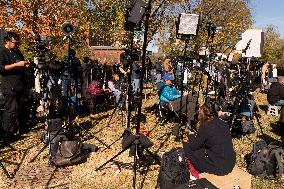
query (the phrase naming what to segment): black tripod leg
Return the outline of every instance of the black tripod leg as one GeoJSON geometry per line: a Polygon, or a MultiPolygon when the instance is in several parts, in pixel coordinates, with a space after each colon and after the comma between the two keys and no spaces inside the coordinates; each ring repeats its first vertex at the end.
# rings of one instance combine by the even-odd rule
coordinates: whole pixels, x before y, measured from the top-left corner
{"type": "Polygon", "coordinates": [[[135,152],[134,157],[133,172],[133,189],[136,189],[136,181],[137,171],[137,167],[138,161],[137,160],[138,150],[138,146],[139,145],[135,144],[135,152]]]}
{"type": "Polygon", "coordinates": [[[93,138],[94,138],[99,142],[106,147],[106,149],[110,148],[110,145],[108,145],[101,140],[95,136],[93,134],[93,138]]]}
{"type": "Polygon", "coordinates": [[[110,149],[110,147],[118,141],[124,136],[122,134],[121,137],[116,140],[109,145],[107,146],[108,147],[101,151],[102,152],[106,150],[106,149],[110,149]]]}
{"type": "Polygon", "coordinates": [[[7,142],[4,142],[0,144],[0,148],[9,147],[11,150],[16,151],[16,149],[7,142]]]}
{"type": "Polygon", "coordinates": [[[11,178],[11,177],[8,172],[0,160],[0,166],[3,171],[4,175],[5,174],[7,178],[11,178]]]}
{"type": "Polygon", "coordinates": [[[63,129],[62,127],[61,129],[59,129],[56,133],[53,137],[51,137],[53,138],[46,142],[46,143],[41,149],[29,162],[30,163],[34,162],[37,157],[50,145],[50,142],[54,140],[63,129]]]}
{"type": "Polygon", "coordinates": [[[30,163],[34,162],[37,157],[48,147],[49,143],[49,142],[45,144],[40,150],[29,162],[30,163]]]}
{"type": "Polygon", "coordinates": [[[260,129],[262,135],[264,136],[264,135],[261,124],[259,118],[258,114],[259,112],[259,108],[256,104],[256,110],[254,111],[256,120],[257,120],[257,123],[260,129]]]}
{"type": "Polygon", "coordinates": [[[99,170],[110,162],[111,162],[117,157],[129,148],[126,148],[124,149],[110,159],[103,164],[94,171],[98,171],[99,170]]]}
{"type": "Polygon", "coordinates": [[[123,97],[122,93],[117,103],[116,104],[114,109],[112,113],[108,123],[107,122],[107,127],[108,127],[117,109],[123,97]]]}

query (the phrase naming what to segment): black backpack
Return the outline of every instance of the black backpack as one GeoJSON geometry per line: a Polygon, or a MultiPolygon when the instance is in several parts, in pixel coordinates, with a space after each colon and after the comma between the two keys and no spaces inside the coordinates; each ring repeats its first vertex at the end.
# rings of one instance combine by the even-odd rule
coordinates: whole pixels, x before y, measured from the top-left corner
{"type": "Polygon", "coordinates": [[[265,146],[260,149],[257,150],[255,146],[254,148],[254,152],[251,157],[251,161],[249,165],[249,170],[252,175],[259,176],[263,178],[274,179],[279,179],[283,173],[283,168],[284,150],[279,146],[270,144],[270,145],[265,146]]]}
{"type": "Polygon", "coordinates": [[[168,152],[164,153],[162,157],[161,162],[160,171],[158,176],[157,187],[155,188],[164,189],[173,189],[182,184],[188,183],[189,181],[190,174],[187,166],[184,154],[183,148],[174,148],[168,152]]]}
{"type": "Polygon", "coordinates": [[[81,163],[87,159],[87,154],[89,154],[85,151],[83,151],[83,143],[82,143],[78,141],[62,141],[59,146],[56,154],[52,159],[53,164],[57,166],[58,167],[63,167],[67,166],[74,165],[81,163]]]}

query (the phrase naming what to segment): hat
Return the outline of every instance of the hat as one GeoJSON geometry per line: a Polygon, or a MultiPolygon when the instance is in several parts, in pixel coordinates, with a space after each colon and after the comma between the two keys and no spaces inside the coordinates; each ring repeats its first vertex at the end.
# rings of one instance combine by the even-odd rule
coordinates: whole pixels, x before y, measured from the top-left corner
{"type": "Polygon", "coordinates": [[[174,80],[174,78],[171,74],[167,73],[165,73],[163,77],[163,80],[174,80]]]}

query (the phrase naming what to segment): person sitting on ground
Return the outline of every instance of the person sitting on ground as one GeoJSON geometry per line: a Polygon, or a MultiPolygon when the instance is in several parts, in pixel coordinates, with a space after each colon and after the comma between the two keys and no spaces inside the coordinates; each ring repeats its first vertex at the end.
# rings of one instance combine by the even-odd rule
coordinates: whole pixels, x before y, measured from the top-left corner
{"type": "Polygon", "coordinates": [[[284,105],[284,76],[278,76],[278,82],[276,82],[272,83],[269,90],[267,94],[267,99],[268,101],[271,105],[282,106],[284,105]]]}
{"type": "Polygon", "coordinates": [[[199,109],[199,127],[197,126],[198,131],[194,134],[189,135],[188,142],[184,142],[183,145],[186,157],[198,172],[203,172],[222,176],[230,173],[233,169],[235,165],[236,161],[236,154],[233,148],[232,137],[231,139],[230,129],[227,123],[218,118],[217,112],[213,104],[209,103],[204,103],[199,109]]]}
{"type": "Polygon", "coordinates": [[[109,80],[108,83],[108,87],[111,91],[115,97],[116,101],[116,103],[123,104],[123,92],[121,91],[121,87],[119,75],[116,71],[115,73],[114,71],[112,80],[109,80]]]}
{"type": "Polygon", "coordinates": [[[192,95],[191,95],[186,92],[183,93],[182,102],[182,107],[181,109],[180,106],[181,94],[176,88],[173,84],[174,78],[171,74],[167,73],[163,76],[163,82],[160,82],[159,86],[158,84],[158,94],[160,101],[160,103],[165,105],[172,111],[176,112],[180,111],[180,108],[182,111],[182,113],[186,113],[187,119],[187,123],[189,123],[193,120],[194,116],[195,106],[196,99],[194,99],[192,95]]]}

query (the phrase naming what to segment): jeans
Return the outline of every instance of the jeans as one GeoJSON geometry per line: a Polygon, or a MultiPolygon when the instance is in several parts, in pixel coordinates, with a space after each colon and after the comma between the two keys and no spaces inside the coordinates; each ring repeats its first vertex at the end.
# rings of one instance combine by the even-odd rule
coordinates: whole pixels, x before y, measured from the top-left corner
{"type": "Polygon", "coordinates": [[[253,111],[255,106],[255,102],[252,100],[248,100],[242,105],[241,109],[241,113],[240,114],[244,116],[252,118],[253,114],[253,111]]]}
{"type": "Polygon", "coordinates": [[[121,92],[122,91],[117,91],[113,92],[113,94],[114,95],[116,99],[116,103],[120,103],[118,102],[122,100],[120,100],[121,92]]]}
{"type": "Polygon", "coordinates": [[[156,78],[155,82],[158,83],[160,83],[162,78],[162,74],[156,74],[156,78]]]}
{"type": "Polygon", "coordinates": [[[132,85],[134,94],[137,94],[138,93],[139,85],[139,79],[133,79],[132,81],[132,85]]]}

